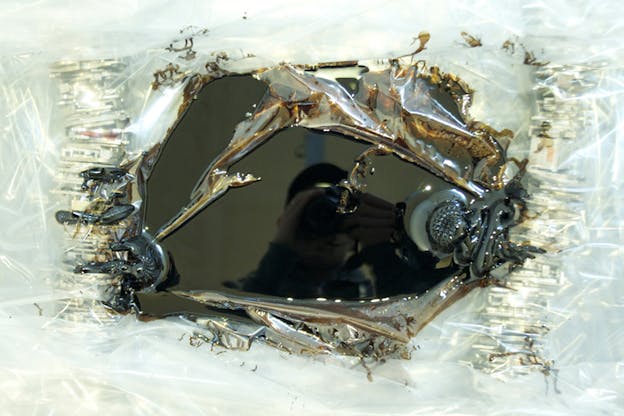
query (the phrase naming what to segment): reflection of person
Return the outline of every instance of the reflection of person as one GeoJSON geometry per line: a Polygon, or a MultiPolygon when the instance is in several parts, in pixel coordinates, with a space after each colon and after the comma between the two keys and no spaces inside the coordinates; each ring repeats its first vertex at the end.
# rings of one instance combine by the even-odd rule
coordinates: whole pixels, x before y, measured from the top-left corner
{"type": "Polygon", "coordinates": [[[436,258],[426,253],[416,252],[413,245],[408,263],[399,257],[393,238],[397,233],[397,220],[396,207],[387,201],[369,194],[361,195],[357,210],[346,216],[329,232],[316,232],[302,229],[302,222],[306,213],[306,207],[325,193],[324,188],[338,183],[347,176],[347,172],[331,164],[321,163],[310,167],[301,172],[291,183],[285,208],[278,221],[276,234],[256,271],[243,280],[242,290],[278,296],[301,298],[314,298],[318,297],[354,299],[376,296],[388,296],[404,293],[419,293],[432,286],[450,272],[443,270],[435,269],[436,258]],[[375,284],[364,274],[362,265],[369,265],[375,276],[375,284]]]}

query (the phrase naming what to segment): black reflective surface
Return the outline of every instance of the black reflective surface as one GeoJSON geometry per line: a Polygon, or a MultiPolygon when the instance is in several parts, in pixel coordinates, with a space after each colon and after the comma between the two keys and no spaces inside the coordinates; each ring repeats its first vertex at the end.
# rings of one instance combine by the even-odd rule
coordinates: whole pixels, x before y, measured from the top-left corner
{"type": "MultiPolygon", "coordinates": [[[[232,190],[166,240],[163,245],[172,255],[181,280],[172,289],[242,290],[278,296],[301,298],[331,297],[358,299],[421,292],[453,273],[449,263],[418,249],[404,231],[410,213],[401,212],[397,204],[409,201],[411,195],[425,189],[447,189],[448,185],[417,167],[392,156],[373,157],[374,174],[368,174],[366,193],[358,197],[359,213],[344,216],[338,226],[329,224],[332,220],[324,213],[311,221],[330,230],[302,230],[300,225],[319,213],[319,196],[328,190],[309,191],[310,183],[293,196],[288,192],[293,180],[306,168],[321,163],[331,164],[347,172],[351,170],[354,159],[368,146],[337,136],[315,132],[300,128],[284,130],[234,167],[240,172],[251,172],[263,180],[242,188],[232,190]],[[283,238],[284,218],[292,217],[291,230],[295,238],[283,238]]],[[[265,91],[265,85],[249,77],[232,77],[217,81],[207,86],[170,138],[148,183],[147,223],[151,230],[157,228],[185,204],[197,178],[228,142],[236,123],[244,118],[265,91]]],[[[157,308],[166,308],[164,295],[158,295],[157,308]]],[[[325,181],[320,175],[321,186],[336,185],[336,181],[325,181]]]]}

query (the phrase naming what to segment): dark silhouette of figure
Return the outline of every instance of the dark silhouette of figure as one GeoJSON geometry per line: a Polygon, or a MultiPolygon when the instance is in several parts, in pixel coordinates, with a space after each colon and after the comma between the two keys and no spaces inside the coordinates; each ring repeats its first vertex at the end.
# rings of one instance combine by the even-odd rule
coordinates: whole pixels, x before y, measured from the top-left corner
{"type": "Polygon", "coordinates": [[[371,194],[360,195],[356,212],[349,214],[336,214],[333,206],[335,185],[347,177],[347,172],[334,165],[322,163],[305,168],[293,181],[289,187],[285,208],[278,220],[276,233],[257,269],[241,281],[239,288],[246,291],[283,297],[304,298],[331,298],[354,299],[421,293],[451,274],[451,269],[439,269],[435,267],[438,260],[429,253],[420,252],[404,232],[397,206],[371,194]]]}

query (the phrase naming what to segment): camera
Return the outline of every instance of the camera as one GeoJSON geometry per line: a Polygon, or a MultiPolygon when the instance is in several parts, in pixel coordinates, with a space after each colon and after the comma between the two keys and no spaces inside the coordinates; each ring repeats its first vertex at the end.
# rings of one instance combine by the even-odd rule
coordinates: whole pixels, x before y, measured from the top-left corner
{"type": "Polygon", "coordinates": [[[323,193],[309,202],[303,209],[299,229],[302,234],[308,237],[318,237],[327,236],[339,232],[342,223],[348,214],[339,212],[338,208],[340,207],[344,192],[349,198],[347,206],[350,207],[357,205],[357,201],[347,188],[337,185],[333,185],[323,189],[323,193]]]}

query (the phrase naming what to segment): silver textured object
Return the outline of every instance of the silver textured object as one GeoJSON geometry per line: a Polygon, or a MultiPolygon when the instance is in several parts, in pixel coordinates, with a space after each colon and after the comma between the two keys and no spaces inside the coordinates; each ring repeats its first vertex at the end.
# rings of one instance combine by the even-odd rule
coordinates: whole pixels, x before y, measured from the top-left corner
{"type": "Polygon", "coordinates": [[[452,252],[455,245],[462,238],[466,235],[468,225],[465,218],[466,212],[466,208],[461,201],[455,200],[450,200],[439,204],[433,211],[427,220],[427,229],[431,242],[440,250],[448,252],[452,252]]]}

